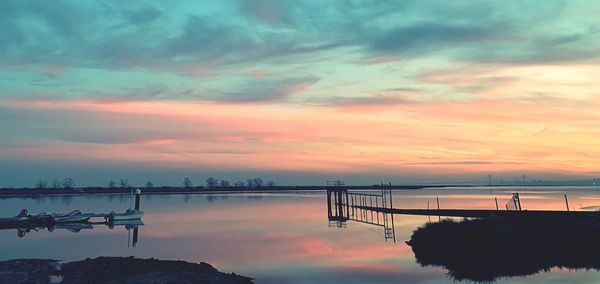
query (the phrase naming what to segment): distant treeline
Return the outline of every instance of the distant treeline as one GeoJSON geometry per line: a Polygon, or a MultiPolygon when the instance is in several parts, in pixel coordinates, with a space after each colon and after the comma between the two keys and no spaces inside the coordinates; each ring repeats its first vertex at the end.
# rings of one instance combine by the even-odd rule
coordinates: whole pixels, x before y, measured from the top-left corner
{"type": "MultiPolygon", "coordinates": [[[[71,178],[66,178],[66,185],[47,187],[40,186],[39,180],[34,187],[24,188],[0,188],[0,195],[9,196],[29,196],[55,194],[92,194],[99,193],[110,194],[114,193],[117,194],[130,193],[135,189],[141,189],[143,194],[166,194],[189,193],[250,192],[293,191],[314,191],[325,190],[332,187],[324,186],[278,186],[272,181],[263,182],[261,178],[253,178],[249,179],[245,182],[237,182],[232,184],[223,180],[219,181],[214,178],[207,178],[205,186],[194,186],[192,182],[189,178],[185,178],[181,186],[154,186],[151,182],[147,182],[144,187],[138,187],[130,185],[127,179],[122,179],[117,182],[111,181],[106,186],[100,187],[76,187],[74,182],[71,178]]],[[[376,185],[352,186],[344,186],[348,189],[363,189],[367,190],[382,189],[401,189],[406,190],[421,189],[427,187],[453,187],[450,185],[401,185],[380,184],[376,185]]]]}
{"type": "MultiPolygon", "coordinates": [[[[205,186],[195,186],[189,177],[184,177],[182,184],[184,189],[204,189],[227,188],[274,188],[276,183],[270,180],[265,182],[262,178],[257,177],[253,178],[249,178],[245,181],[231,182],[225,179],[221,180],[211,177],[207,178],[205,182],[205,186]]],[[[42,190],[45,189],[54,189],[52,190],[65,189],[69,190],[77,188],[75,182],[72,178],[68,177],[61,180],[55,180],[50,183],[45,180],[39,180],[34,184],[33,188],[42,190]]],[[[128,179],[122,178],[117,181],[111,180],[107,183],[106,188],[111,189],[119,188],[121,189],[134,188],[132,187],[139,188],[151,189],[155,188],[154,182],[148,181],[142,186],[133,186],[130,184],[128,179]]],[[[165,186],[160,188],[182,188],[180,187],[165,186]]],[[[87,187],[90,188],[105,188],[103,187],[87,187]]]]}

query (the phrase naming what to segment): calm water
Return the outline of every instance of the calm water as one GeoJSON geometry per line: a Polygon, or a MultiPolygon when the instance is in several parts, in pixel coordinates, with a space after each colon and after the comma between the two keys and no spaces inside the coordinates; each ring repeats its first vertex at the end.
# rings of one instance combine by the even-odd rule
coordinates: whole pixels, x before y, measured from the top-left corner
{"type": "MultiPolygon", "coordinates": [[[[327,220],[326,193],[292,193],[288,194],[236,194],[142,196],[142,209],[146,211],[143,221],[146,225],[139,227],[139,241],[134,248],[130,243],[130,232],[124,227],[109,228],[102,225],[76,233],[63,229],[32,231],[19,238],[16,230],[0,230],[0,259],[29,258],[51,258],[69,261],[99,256],[132,256],[166,259],[179,259],[196,262],[206,261],[223,272],[233,272],[256,278],[256,283],[316,283],[335,282],[358,283],[439,283],[454,282],[443,267],[422,267],[416,262],[411,247],[405,244],[415,229],[429,221],[429,217],[394,215],[395,241],[385,239],[383,228],[351,221],[339,228],[327,220]]],[[[433,209],[438,195],[442,208],[495,208],[494,196],[503,205],[517,189],[505,188],[491,192],[489,188],[394,191],[394,207],[425,208],[428,200],[433,209]]],[[[67,196],[30,199],[10,198],[0,200],[0,216],[14,215],[24,207],[31,212],[82,210],[88,212],[122,211],[130,206],[130,198],[126,195],[101,196],[67,196]]],[[[600,205],[600,188],[558,187],[546,188],[540,187],[520,192],[523,209],[565,209],[563,193],[568,193],[571,208],[578,209],[582,207],[600,205]]],[[[599,283],[600,275],[597,271],[574,271],[554,269],[548,272],[499,280],[508,283],[568,282],[599,283]]],[[[437,217],[431,217],[431,221],[437,221],[437,217]]]]}

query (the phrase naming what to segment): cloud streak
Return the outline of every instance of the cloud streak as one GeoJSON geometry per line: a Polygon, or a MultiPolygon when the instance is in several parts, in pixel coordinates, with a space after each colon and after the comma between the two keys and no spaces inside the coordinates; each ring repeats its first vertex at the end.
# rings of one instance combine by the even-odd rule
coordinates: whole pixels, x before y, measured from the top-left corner
{"type": "Polygon", "coordinates": [[[595,14],[587,1],[545,1],[543,5],[514,1],[483,1],[476,6],[468,1],[437,2],[413,1],[229,1],[187,2],[57,1],[43,2],[9,0],[0,2],[0,129],[6,138],[0,141],[2,157],[47,161],[145,163],[160,161],[172,169],[203,167],[232,172],[259,170],[292,173],[325,173],[369,176],[384,173],[389,177],[432,170],[440,175],[497,171],[518,171],[592,173],[596,172],[598,115],[600,34],[595,14]]]}

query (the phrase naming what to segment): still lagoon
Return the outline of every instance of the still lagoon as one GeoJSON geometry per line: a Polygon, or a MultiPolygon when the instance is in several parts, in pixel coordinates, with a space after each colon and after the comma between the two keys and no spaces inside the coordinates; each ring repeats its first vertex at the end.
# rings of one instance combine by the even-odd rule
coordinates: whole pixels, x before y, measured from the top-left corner
{"type": "MultiPolygon", "coordinates": [[[[143,226],[139,226],[137,244],[132,243],[132,231],[122,226],[111,228],[102,224],[90,228],[42,230],[17,233],[16,229],[0,230],[0,260],[22,258],[47,258],[71,261],[100,256],[125,256],[207,262],[224,272],[233,272],[255,278],[257,283],[457,283],[443,266],[423,266],[417,263],[412,248],[406,243],[416,229],[429,222],[439,222],[439,217],[394,215],[394,239],[387,238],[383,227],[352,221],[340,225],[329,221],[327,216],[326,192],[298,192],[294,193],[246,193],[171,195],[142,195],[141,209],[145,211],[143,226]]],[[[478,187],[411,190],[394,190],[393,205],[398,208],[426,208],[428,201],[431,208],[437,207],[437,197],[441,208],[495,209],[495,197],[502,208],[514,192],[519,192],[523,209],[547,209],[564,210],[566,206],[564,194],[568,194],[570,210],[587,210],[600,204],[600,187],[507,187],[497,188],[478,187]]],[[[52,196],[32,198],[13,197],[0,199],[0,216],[14,216],[24,207],[33,213],[44,212],[64,212],[78,209],[84,212],[123,211],[131,206],[130,195],[86,195],[82,196],[52,196]]],[[[594,269],[571,269],[554,267],[546,271],[515,277],[501,277],[495,280],[502,283],[599,283],[600,273],[594,269]]]]}

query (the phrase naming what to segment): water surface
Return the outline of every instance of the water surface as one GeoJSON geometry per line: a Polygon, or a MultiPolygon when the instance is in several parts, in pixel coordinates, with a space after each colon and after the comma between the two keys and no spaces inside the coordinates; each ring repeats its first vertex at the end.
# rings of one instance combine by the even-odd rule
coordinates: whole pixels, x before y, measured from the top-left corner
{"type": "MultiPolygon", "coordinates": [[[[351,221],[340,227],[328,221],[326,197],[324,191],[311,193],[158,195],[142,197],[142,209],[146,211],[143,221],[146,225],[139,227],[139,240],[135,247],[131,243],[130,232],[124,227],[97,226],[75,233],[62,229],[32,231],[19,238],[16,230],[0,230],[0,259],[29,258],[50,258],[68,261],[100,256],[131,256],[206,262],[225,272],[232,272],[256,278],[256,283],[313,283],[318,282],[377,283],[439,283],[454,282],[443,267],[423,266],[416,263],[411,247],[406,244],[415,229],[429,221],[436,222],[438,217],[394,215],[395,241],[385,238],[383,228],[351,221]]],[[[442,208],[470,208],[493,209],[497,198],[502,208],[514,191],[520,191],[523,209],[565,209],[564,193],[568,194],[571,209],[600,205],[600,195],[595,187],[537,187],[524,190],[517,188],[477,188],[394,191],[394,208],[426,208],[428,201],[432,208],[437,207],[436,196],[442,208]]],[[[87,212],[123,211],[131,205],[129,195],[90,195],[31,198],[5,198],[0,200],[0,216],[14,215],[23,207],[32,212],[81,210],[87,212]]],[[[513,283],[564,282],[597,283],[600,279],[598,271],[575,271],[555,268],[550,271],[522,277],[500,279],[500,282],[513,283]]]]}

